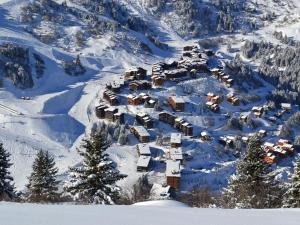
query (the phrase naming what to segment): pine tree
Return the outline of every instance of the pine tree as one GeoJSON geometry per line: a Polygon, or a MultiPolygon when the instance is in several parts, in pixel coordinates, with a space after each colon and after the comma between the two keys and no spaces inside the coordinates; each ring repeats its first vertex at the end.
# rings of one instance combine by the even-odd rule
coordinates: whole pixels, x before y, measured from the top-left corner
{"type": "Polygon", "coordinates": [[[296,208],[300,207],[300,158],[298,158],[294,170],[294,172],[291,178],[291,182],[288,186],[288,189],[284,196],[284,202],[283,206],[289,208],[296,208]]]}
{"type": "Polygon", "coordinates": [[[64,188],[67,195],[72,197],[76,201],[87,203],[102,204],[114,204],[119,197],[120,189],[116,184],[117,181],[125,177],[126,176],[121,174],[116,169],[114,163],[108,158],[108,154],[105,152],[108,147],[107,141],[103,132],[97,132],[92,133],[89,139],[83,139],[82,150],[79,150],[79,154],[84,158],[81,166],[74,167],[70,168],[70,173],[69,180],[65,183],[64,188]]]}
{"type": "Polygon", "coordinates": [[[9,160],[10,155],[4,148],[2,143],[0,143],[0,201],[5,200],[12,200],[15,196],[14,185],[12,184],[13,180],[12,176],[10,176],[9,168],[11,167],[10,158],[9,160]]]}
{"type": "Polygon", "coordinates": [[[261,147],[261,140],[255,136],[250,139],[248,145],[248,149],[246,153],[240,161],[238,162],[236,175],[234,175],[229,179],[229,183],[228,187],[223,190],[223,199],[225,207],[236,208],[263,208],[280,207],[281,205],[280,194],[281,196],[282,190],[279,185],[275,178],[275,176],[270,174],[269,166],[263,159],[263,151],[261,147]]]}
{"type": "Polygon", "coordinates": [[[37,155],[32,167],[33,170],[29,178],[29,182],[27,186],[27,191],[25,196],[28,201],[37,202],[43,201],[48,202],[56,201],[60,195],[57,193],[59,181],[56,180],[58,170],[55,166],[54,158],[47,152],[40,150],[37,155]]]}

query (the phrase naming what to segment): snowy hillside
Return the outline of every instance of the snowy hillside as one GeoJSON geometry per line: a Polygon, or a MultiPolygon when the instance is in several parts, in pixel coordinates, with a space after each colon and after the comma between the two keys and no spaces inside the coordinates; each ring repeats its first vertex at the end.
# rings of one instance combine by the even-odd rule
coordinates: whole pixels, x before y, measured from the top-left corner
{"type": "MultiPolygon", "coordinates": [[[[246,39],[259,41],[264,40],[278,43],[273,34],[275,30],[280,31],[299,40],[300,28],[300,5],[297,0],[276,1],[270,0],[245,1],[239,0],[223,6],[212,0],[198,1],[156,1],[126,0],[114,1],[116,5],[104,4],[96,7],[97,1],[70,0],[66,1],[56,0],[27,1],[23,0],[0,0],[0,45],[9,42],[28,49],[28,61],[23,68],[30,68],[32,79],[31,88],[19,88],[14,85],[15,80],[9,77],[4,77],[3,86],[0,90],[0,140],[12,155],[12,174],[18,189],[23,190],[31,170],[31,166],[38,150],[47,150],[53,154],[63,179],[68,168],[80,160],[76,150],[82,137],[89,132],[92,126],[99,121],[94,112],[107,82],[120,79],[125,70],[139,65],[151,71],[151,65],[159,61],[171,61],[180,57],[183,46],[194,43],[203,38],[218,37],[223,40],[218,46],[212,46],[217,56],[225,61],[233,58],[236,53],[227,51],[227,43],[231,44],[232,49],[240,48],[246,39]],[[75,59],[78,54],[86,71],[83,75],[71,76],[65,73],[64,62],[69,62],[75,59]],[[38,76],[35,66],[38,60],[33,55],[38,54],[46,64],[42,76],[38,76]],[[192,10],[191,17],[186,15],[192,10]],[[81,38],[86,40],[81,44],[81,38]],[[219,13],[224,16],[218,18],[219,13]]],[[[235,157],[213,150],[211,145],[184,138],[185,152],[191,154],[195,159],[186,166],[186,174],[181,185],[184,190],[207,185],[217,190],[224,186],[229,175],[234,172],[235,157]]],[[[236,212],[235,220],[228,218],[225,210],[220,212],[220,221],[213,217],[215,210],[192,210],[188,212],[183,208],[155,208],[149,213],[148,208],[133,206],[128,209],[133,215],[154,215],[167,221],[169,213],[175,216],[172,224],[178,224],[188,218],[196,224],[203,219],[214,224],[235,224],[240,218],[246,221],[253,221],[252,211],[236,212]],[[186,213],[179,214],[179,210],[186,213]]],[[[131,143],[127,146],[113,145],[108,151],[120,170],[130,176],[119,183],[124,187],[133,184],[140,175],[136,170],[137,155],[135,149],[136,140],[131,136],[131,143]]],[[[187,81],[176,87],[154,92],[153,96],[165,98],[174,93],[184,95],[182,86],[193,86],[199,88],[191,95],[184,96],[185,100],[194,105],[204,102],[203,94],[210,91],[234,92],[210,78],[206,78],[199,81],[187,81]]],[[[282,217],[281,211],[265,211],[254,219],[259,224],[261,220],[275,217],[274,224],[281,224],[285,217],[293,224],[291,217],[296,217],[296,211],[286,211],[282,217]]],[[[205,125],[205,119],[212,114],[195,114],[196,108],[189,108],[187,113],[182,113],[191,123],[196,124],[198,134],[205,125]]],[[[223,107],[230,109],[215,117],[217,122],[209,129],[219,135],[224,135],[223,126],[226,122],[220,117],[234,108],[228,103],[223,107]]],[[[36,209],[34,204],[22,209],[19,205],[9,204],[0,206],[9,215],[11,209],[24,210],[25,221],[30,218],[26,210],[36,209]]],[[[159,166],[149,173],[153,182],[163,183],[164,177],[163,166],[159,166]]],[[[82,209],[78,206],[59,206],[65,208],[69,215],[74,216],[71,222],[76,224],[77,211],[82,209]]],[[[54,221],[60,217],[56,206],[46,206],[41,209],[41,215],[48,210],[52,212],[54,221]]],[[[288,160],[279,168],[284,178],[289,174],[292,160],[288,160]]],[[[152,133],[164,133],[169,135],[173,130],[164,125],[160,125],[159,130],[152,133]]],[[[97,215],[98,208],[90,206],[94,220],[101,220],[101,214],[97,215]]],[[[122,107],[134,114],[143,107],[122,107]]],[[[272,88],[268,86],[256,91],[262,96],[272,88]]],[[[107,215],[113,214],[117,207],[99,208],[107,211],[107,215]]],[[[263,120],[264,128],[272,130],[276,127],[263,120]]],[[[132,216],[128,216],[128,224],[134,224],[132,216]]],[[[154,140],[149,145],[153,148],[157,147],[154,140]]],[[[154,216],[149,224],[154,224],[156,220],[154,216]]],[[[111,224],[119,224],[115,217],[111,224]]],[[[235,113],[240,113],[244,108],[238,108],[235,113]]],[[[120,213],[126,214],[120,206],[120,213]]],[[[160,151],[168,151],[166,147],[160,151]]],[[[41,219],[33,219],[33,223],[41,219]]],[[[157,112],[152,115],[157,118],[157,112]]],[[[72,223],[66,218],[66,223],[72,223]]]]}
{"type": "Polygon", "coordinates": [[[138,225],[142,224],[149,225],[157,224],[176,225],[181,225],[187,223],[190,225],[205,225],[209,224],[218,225],[249,225],[254,224],[263,225],[280,225],[284,224],[289,225],[297,225],[300,218],[298,209],[294,210],[233,210],[211,209],[199,209],[189,208],[179,203],[166,201],[162,202],[153,202],[130,206],[87,206],[65,205],[48,205],[26,204],[27,205],[4,203],[0,203],[0,220],[6,225],[39,225],[68,224],[79,225],[83,224],[90,225],[97,225],[101,224],[112,225],[138,225]]]}

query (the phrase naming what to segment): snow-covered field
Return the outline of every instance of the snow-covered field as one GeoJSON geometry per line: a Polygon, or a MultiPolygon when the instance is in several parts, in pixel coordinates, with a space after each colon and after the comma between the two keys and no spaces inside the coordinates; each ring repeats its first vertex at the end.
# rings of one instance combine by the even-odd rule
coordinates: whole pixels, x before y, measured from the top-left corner
{"type": "Polygon", "coordinates": [[[300,218],[300,209],[285,209],[263,210],[235,210],[213,209],[202,209],[190,208],[180,203],[169,201],[160,202],[153,202],[141,203],[137,205],[127,206],[114,206],[58,205],[19,204],[11,203],[0,203],[0,224],[3,225],[91,225],[156,225],[160,224],[167,225],[181,225],[185,224],[192,225],[284,225],[298,225],[300,218]]]}

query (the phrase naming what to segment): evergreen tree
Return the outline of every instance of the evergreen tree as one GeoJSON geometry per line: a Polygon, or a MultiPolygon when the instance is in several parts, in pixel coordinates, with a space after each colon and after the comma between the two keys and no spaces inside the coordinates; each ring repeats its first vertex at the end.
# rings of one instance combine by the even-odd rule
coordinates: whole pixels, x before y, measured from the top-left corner
{"type": "Polygon", "coordinates": [[[60,195],[57,193],[59,181],[56,180],[58,170],[55,166],[54,158],[47,152],[40,150],[38,153],[36,158],[32,165],[33,170],[29,178],[29,182],[27,186],[28,190],[25,196],[28,201],[37,202],[43,201],[48,202],[55,201],[60,195]]]}
{"type": "Polygon", "coordinates": [[[238,162],[236,175],[232,176],[229,181],[229,186],[223,190],[223,200],[226,207],[235,208],[235,207],[242,208],[263,208],[280,207],[281,205],[280,194],[283,192],[279,185],[274,176],[270,174],[269,165],[264,161],[263,156],[264,153],[261,147],[261,143],[260,139],[256,136],[250,138],[248,145],[248,149],[246,153],[240,161],[238,162]]]}
{"type": "Polygon", "coordinates": [[[288,189],[284,196],[284,202],[283,206],[285,207],[292,208],[296,208],[300,207],[300,158],[298,158],[298,159],[295,166],[293,176],[292,174],[291,182],[288,186],[288,189]]]}
{"type": "Polygon", "coordinates": [[[12,183],[13,182],[13,178],[10,175],[9,169],[12,164],[10,162],[10,158],[9,160],[10,155],[4,148],[2,143],[0,143],[0,201],[5,200],[9,200],[13,199],[15,195],[14,186],[12,183]]]}
{"type": "Polygon", "coordinates": [[[108,147],[107,141],[103,132],[96,131],[90,135],[90,139],[83,139],[82,150],[79,150],[79,154],[83,157],[82,165],[70,168],[70,173],[69,180],[66,182],[64,187],[66,194],[72,197],[76,201],[87,203],[102,204],[113,204],[119,198],[120,188],[116,184],[117,181],[125,177],[125,175],[121,175],[116,169],[113,162],[108,158],[108,154],[105,152],[108,147]]]}

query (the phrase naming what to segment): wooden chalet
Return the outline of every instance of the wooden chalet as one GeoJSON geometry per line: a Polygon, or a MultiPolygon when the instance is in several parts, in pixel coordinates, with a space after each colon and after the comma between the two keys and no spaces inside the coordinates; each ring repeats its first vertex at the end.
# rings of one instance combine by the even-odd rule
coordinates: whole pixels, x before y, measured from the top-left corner
{"type": "Polygon", "coordinates": [[[144,69],[140,67],[139,67],[135,69],[131,69],[125,72],[125,80],[130,80],[128,81],[137,80],[141,80],[145,79],[147,74],[147,70],[144,69]]]}
{"type": "Polygon", "coordinates": [[[130,130],[136,137],[141,143],[146,143],[150,141],[150,135],[146,129],[142,126],[132,126],[130,129],[130,130]]]}
{"type": "Polygon", "coordinates": [[[179,69],[166,70],[164,73],[166,80],[175,80],[183,78],[189,75],[189,71],[187,69],[183,68],[179,69]]]}
{"type": "Polygon", "coordinates": [[[112,121],[114,121],[114,116],[117,112],[118,114],[118,109],[114,107],[109,107],[104,110],[105,115],[105,119],[112,121]]]}
{"type": "Polygon", "coordinates": [[[234,145],[235,137],[233,136],[221,136],[219,140],[219,143],[224,146],[229,146],[230,148],[234,147],[234,145]]]}
{"type": "Polygon", "coordinates": [[[182,134],[178,133],[171,133],[170,140],[170,144],[172,148],[177,148],[181,147],[182,143],[182,134]]]}
{"type": "Polygon", "coordinates": [[[236,97],[232,94],[228,94],[227,97],[227,101],[231,103],[232,105],[237,106],[240,104],[240,99],[236,97]]]}
{"type": "Polygon", "coordinates": [[[114,107],[110,107],[106,105],[100,104],[102,105],[96,106],[95,111],[97,117],[101,119],[106,119],[110,121],[120,123],[120,124],[124,123],[124,113],[118,112],[118,109],[114,107]]]}
{"type": "Polygon", "coordinates": [[[96,106],[95,111],[97,117],[101,119],[105,118],[105,112],[104,110],[109,107],[107,106],[102,104],[98,106],[96,106]]]}
{"type": "Polygon", "coordinates": [[[140,172],[145,172],[149,171],[149,170],[151,163],[151,156],[148,156],[142,155],[140,156],[139,157],[137,163],[137,171],[140,172]]]}
{"type": "Polygon", "coordinates": [[[171,107],[174,111],[178,111],[183,112],[185,109],[185,102],[182,98],[175,96],[171,96],[169,97],[168,98],[168,102],[171,107]]]}
{"type": "Polygon", "coordinates": [[[120,92],[122,85],[120,83],[114,82],[110,82],[106,84],[106,87],[107,89],[112,91],[112,92],[116,93],[120,92]]]}
{"type": "Polygon", "coordinates": [[[143,155],[144,156],[151,156],[151,153],[149,145],[145,144],[138,144],[136,145],[137,151],[139,156],[143,155]]]}
{"type": "Polygon", "coordinates": [[[165,76],[159,75],[155,75],[151,77],[152,81],[152,84],[155,86],[163,86],[165,81],[165,76]]]}
{"type": "Polygon", "coordinates": [[[152,119],[148,114],[144,113],[139,113],[137,114],[136,115],[136,121],[140,124],[144,126],[145,128],[149,129],[153,128],[153,125],[154,123],[152,119]]]}
{"type": "Polygon", "coordinates": [[[119,104],[119,102],[118,98],[113,92],[109,90],[105,90],[103,93],[103,98],[110,103],[111,106],[115,106],[119,104]]]}
{"type": "Polygon", "coordinates": [[[140,96],[131,94],[130,93],[127,97],[127,101],[129,105],[138,105],[142,104],[142,99],[141,101],[140,96]]]}
{"type": "Polygon", "coordinates": [[[167,185],[168,185],[176,190],[179,190],[180,186],[181,170],[180,165],[180,161],[167,160],[166,163],[166,173],[167,185]]]}
{"type": "Polygon", "coordinates": [[[272,164],[277,163],[277,159],[276,155],[275,155],[272,153],[267,153],[264,158],[264,161],[269,164],[272,164]]]}
{"type": "Polygon", "coordinates": [[[255,106],[252,108],[252,113],[253,113],[255,117],[261,117],[262,116],[264,112],[264,108],[263,107],[259,107],[255,106]]]}
{"type": "Polygon", "coordinates": [[[164,112],[159,113],[159,120],[163,122],[170,124],[168,125],[174,126],[175,122],[176,116],[168,112],[164,111],[164,112]]]}
{"type": "Polygon", "coordinates": [[[212,139],[210,135],[207,131],[202,131],[200,134],[200,139],[203,141],[211,141],[212,139]]]}
{"type": "Polygon", "coordinates": [[[210,101],[208,102],[206,102],[206,104],[207,108],[211,110],[211,111],[216,113],[220,111],[220,109],[219,105],[214,103],[210,101]]]}
{"type": "Polygon", "coordinates": [[[139,80],[135,81],[132,81],[129,85],[129,89],[132,91],[144,90],[151,89],[152,86],[150,82],[143,80],[139,80]]]}

